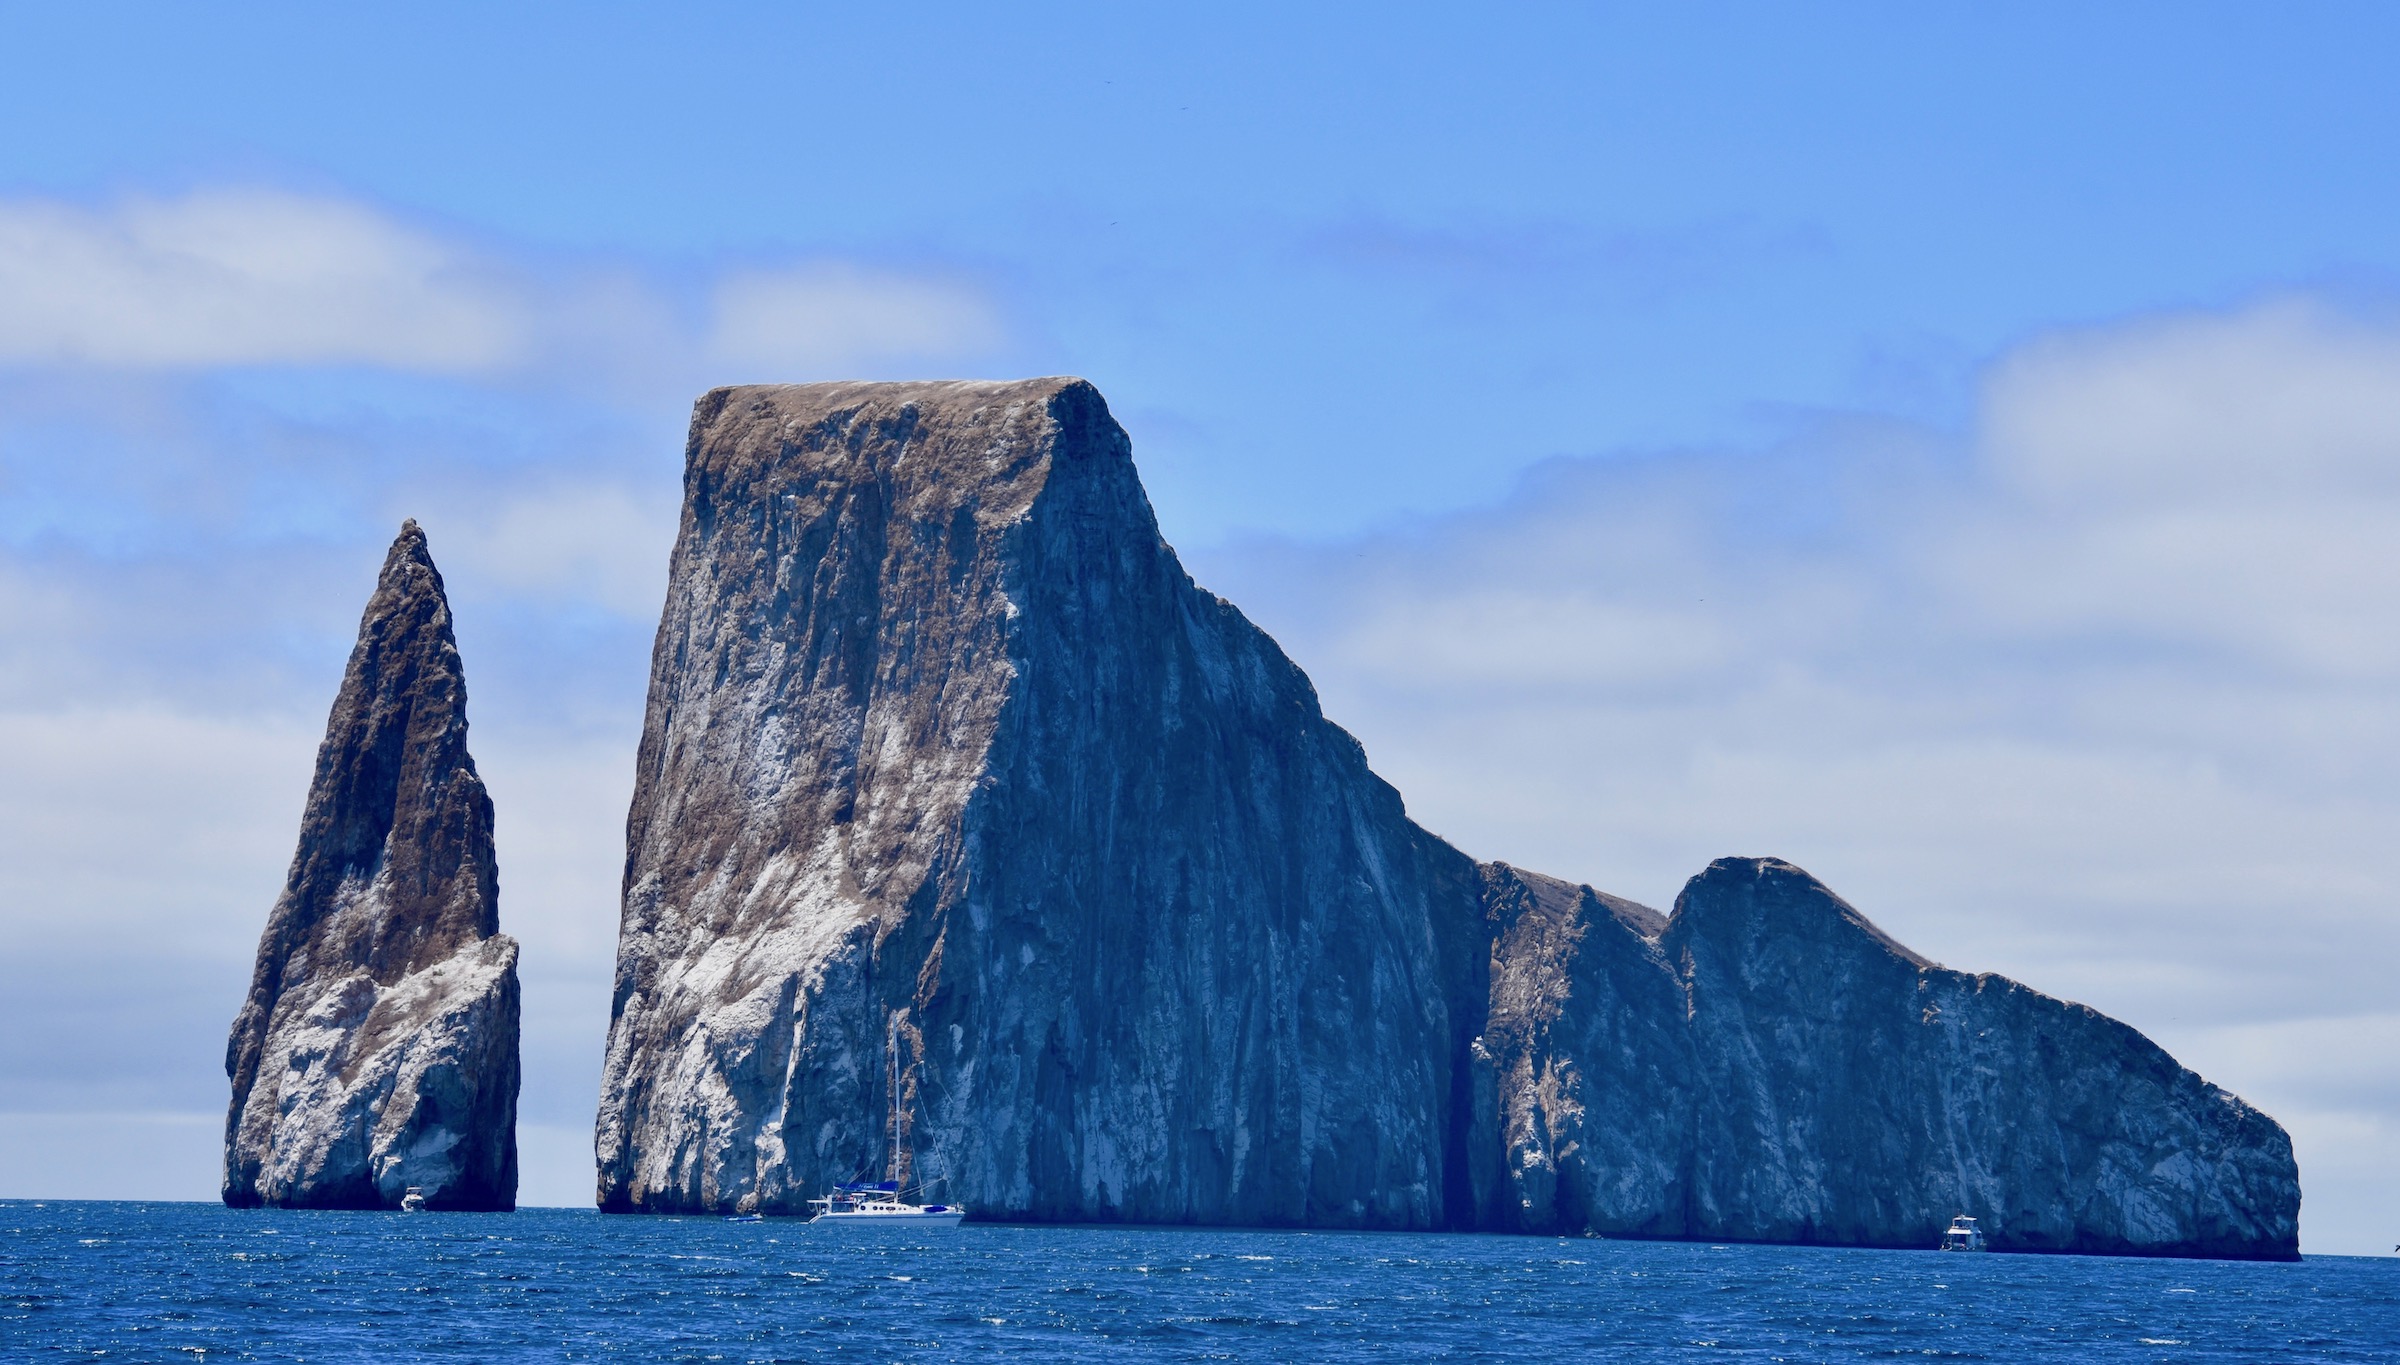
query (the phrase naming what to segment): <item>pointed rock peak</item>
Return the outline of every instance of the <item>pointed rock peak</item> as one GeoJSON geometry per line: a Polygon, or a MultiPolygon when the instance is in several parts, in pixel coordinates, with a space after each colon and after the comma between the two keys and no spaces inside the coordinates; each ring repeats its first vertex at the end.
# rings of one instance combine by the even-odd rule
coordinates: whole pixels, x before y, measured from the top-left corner
{"type": "Polygon", "coordinates": [[[1721,857],[1688,882],[1679,896],[1666,932],[1672,937],[1743,938],[1771,934],[1823,939],[1862,938],[1917,967],[1936,965],[1889,936],[1855,908],[1799,866],[1773,857],[1721,857]]]}
{"type": "Polygon", "coordinates": [[[418,518],[411,517],[401,524],[401,532],[391,538],[391,548],[384,551],[384,570],[381,583],[389,583],[394,573],[405,573],[410,569],[433,569],[432,549],[425,548],[425,528],[418,524],[418,518]]]}
{"type": "Polygon", "coordinates": [[[232,1204],[397,1208],[412,1187],[433,1207],[506,1208],[514,1202],[517,1036],[516,944],[499,934],[492,806],[467,749],[466,693],[443,583],[415,521],[405,522],[387,554],[327,722],[288,880],[262,934],[250,992],[230,1034],[226,1068],[234,1086],[227,1131],[225,1198],[232,1204]]]}
{"type": "Polygon", "coordinates": [[[398,565],[404,561],[420,563],[428,568],[432,567],[427,540],[418,522],[413,518],[407,518],[403,523],[387,555],[385,569],[387,575],[398,565]]]}
{"type": "Polygon", "coordinates": [[[312,926],[342,900],[347,880],[380,883],[385,927],[376,934],[343,933],[339,956],[384,981],[497,931],[490,805],[467,745],[466,688],[444,584],[414,519],[405,521],[388,552],[329,718],[280,917],[288,912],[294,929],[312,926]]]}
{"type": "Polygon", "coordinates": [[[419,524],[412,518],[404,521],[388,551],[378,579],[377,588],[365,615],[370,622],[379,614],[390,614],[389,603],[397,599],[430,598],[440,600],[442,618],[447,621],[446,587],[431,556],[427,539],[419,524]]]}

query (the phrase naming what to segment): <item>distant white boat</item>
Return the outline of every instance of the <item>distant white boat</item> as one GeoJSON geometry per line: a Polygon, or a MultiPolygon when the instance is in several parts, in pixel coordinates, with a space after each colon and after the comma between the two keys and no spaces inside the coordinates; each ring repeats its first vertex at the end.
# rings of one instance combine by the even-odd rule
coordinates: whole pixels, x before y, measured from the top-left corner
{"type": "Polygon", "coordinates": [[[966,1214],[965,1208],[944,1204],[918,1204],[905,1201],[899,1177],[899,1138],[901,1114],[898,1054],[899,1013],[893,1014],[887,1039],[888,1087],[892,1102],[886,1137],[886,1167],[889,1178],[878,1182],[851,1182],[836,1185],[830,1194],[807,1202],[815,1211],[809,1222],[841,1224],[857,1222],[927,1226],[956,1226],[966,1214]]]}
{"type": "Polygon", "coordinates": [[[1939,1250],[1947,1252],[1980,1252],[1988,1250],[1984,1234],[1979,1228],[1975,1218],[1964,1215],[1957,1215],[1943,1235],[1939,1250]]]}
{"type": "Polygon", "coordinates": [[[400,1205],[401,1211],[412,1212],[424,1212],[427,1208],[427,1201],[422,1188],[413,1186],[406,1189],[400,1205]]]}

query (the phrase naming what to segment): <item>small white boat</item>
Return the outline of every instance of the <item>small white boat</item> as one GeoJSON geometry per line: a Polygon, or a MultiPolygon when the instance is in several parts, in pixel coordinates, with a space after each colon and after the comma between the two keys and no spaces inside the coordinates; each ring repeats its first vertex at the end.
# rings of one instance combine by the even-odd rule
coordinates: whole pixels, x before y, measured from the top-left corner
{"type": "Polygon", "coordinates": [[[963,1208],[941,1204],[916,1204],[903,1201],[894,1181],[863,1185],[849,1184],[838,1186],[832,1194],[808,1202],[816,1210],[811,1223],[881,1222],[929,1226],[956,1226],[966,1213],[963,1208]]]}
{"type": "Polygon", "coordinates": [[[887,1046],[888,1085],[892,1103],[886,1137],[886,1167],[890,1178],[876,1182],[849,1182],[836,1185],[829,1195],[807,1201],[813,1212],[810,1223],[875,1223],[923,1226],[957,1226],[967,1211],[956,1205],[907,1203],[899,1178],[901,1117],[898,1053],[899,1013],[891,1017],[887,1046]]]}
{"type": "Polygon", "coordinates": [[[1943,1235],[1939,1250],[1946,1252],[1980,1252],[1988,1250],[1984,1234],[1979,1228],[1975,1218],[1964,1215],[1957,1215],[1943,1235]]]}
{"type": "Polygon", "coordinates": [[[427,1201],[422,1187],[407,1187],[400,1205],[401,1211],[412,1212],[424,1212],[427,1208],[427,1201]]]}

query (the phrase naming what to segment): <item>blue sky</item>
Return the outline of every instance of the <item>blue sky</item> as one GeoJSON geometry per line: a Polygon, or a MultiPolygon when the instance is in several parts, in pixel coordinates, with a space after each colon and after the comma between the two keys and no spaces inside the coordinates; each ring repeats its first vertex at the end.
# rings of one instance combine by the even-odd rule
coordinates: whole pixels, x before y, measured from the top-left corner
{"type": "Polygon", "coordinates": [[[1204,534],[1257,524],[1304,533],[1498,493],[1531,457],[1770,432],[1800,412],[1862,403],[1954,420],[1974,364],[2039,329],[2161,307],[2224,305],[2268,284],[2374,293],[2388,286],[2394,124],[2379,101],[2378,62],[2400,21],[2367,7],[2094,6],[1520,7],[1491,18],[1258,8],[1163,20],[1101,9],[925,10],[868,22],[813,7],[459,7],[329,24],[320,7],[238,6],[239,18],[160,5],[15,15],[0,169],[18,192],[81,199],[246,183],[348,195],[551,269],[626,267],[687,284],[739,262],[828,256],[940,271],[983,290],[1008,321],[1008,344],[975,360],[1106,374],[1118,407],[1152,418],[1151,481],[1179,519],[1204,534]],[[1506,434],[1461,433],[1499,395],[1513,401],[1506,434]]]}
{"type": "Polygon", "coordinates": [[[690,398],[712,383],[862,376],[1084,374],[1126,422],[1164,527],[1199,576],[1277,633],[1424,820],[1480,856],[1504,856],[1657,903],[1718,853],[1792,856],[1923,952],[2110,1009],[2287,1121],[2301,1146],[2310,1251],[2381,1251],[2400,1212],[2400,1023],[2384,986],[2400,937],[2382,850],[2400,830],[2400,326],[2400,135],[2386,76],[2400,18],[2383,6],[1702,5],[1425,10],[683,7],[0,6],[0,1039],[0,1166],[13,1194],[209,1197],[223,1092],[215,1054],[289,851],[315,739],[384,542],[415,514],[453,585],[481,758],[500,806],[504,923],[526,941],[528,1196],[583,1198],[625,797],[690,398]]]}

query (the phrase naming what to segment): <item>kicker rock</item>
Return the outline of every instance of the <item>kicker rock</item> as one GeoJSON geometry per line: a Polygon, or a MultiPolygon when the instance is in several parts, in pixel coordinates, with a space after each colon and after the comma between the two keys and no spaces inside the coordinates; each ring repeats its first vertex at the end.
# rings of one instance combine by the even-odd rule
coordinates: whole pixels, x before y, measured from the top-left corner
{"type": "Polygon", "coordinates": [[[263,933],[249,996],[233,1026],[226,1060],[233,1091],[227,1126],[223,1199],[231,1206],[397,1208],[413,1186],[433,1209],[506,1210],[515,1206],[519,1004],[515,941],[497,932],[492,806],[466,747],[465,687],[443,585],[415,521],[406,522],[388,554],[328,722],[288,881],[263,933]]]}
{"type": "Polygon", "coordinates": [[[1481,1020],[1474,864],[1413,825],[1351,737],[1322,718],[1310,683],[1265,634],[1191,581],[1160,537],[1121,431],[1088,383],[1043,381],[719,389],[698,404],[631,816],[618,974],[598,1127],[599,1201],[607,1210],[799,1209],[826,1184],[882,1168],[896,1037],[903,1174],[988,1217],[1435,1228],[1466,1181],[1459,1055],[1481,1020]]]}
{"type": "Polygon", "coordinates": [[[1927,1245],[1953,1212],[1979,1212],[2001,1246],[2175,1254],[2289,1255],[2298,1193],[2282,1130],[2113,1021],[2006,983],[1924,964],[1788,865],[1729,860],[1693,881],[1671,921],[1631,902],[1462,854],[1416,826],[1274,642],[1187,576],[1160,537],[1121,431],[1089,384],[1061,381],[767,386],[712,391],[698,403],[630,817],[617,975],[597,1131],[599,1202],[608,1211],[797,1210],[831,1182],[893,1173],[985,1218],[1504,1230],[1927,1245]]]}

